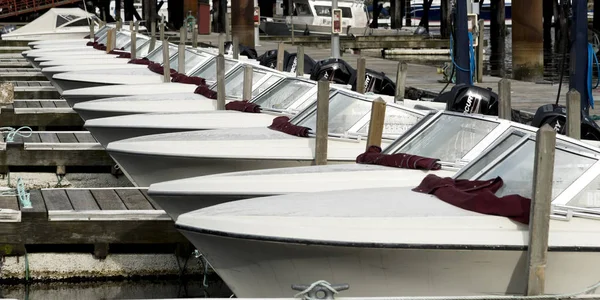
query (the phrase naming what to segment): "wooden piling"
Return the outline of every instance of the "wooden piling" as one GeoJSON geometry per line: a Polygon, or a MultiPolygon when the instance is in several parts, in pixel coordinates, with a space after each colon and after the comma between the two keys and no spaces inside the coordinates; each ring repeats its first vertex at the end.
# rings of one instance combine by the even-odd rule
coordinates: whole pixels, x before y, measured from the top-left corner
{"type": "Polygon", "coordinates": [[[358,58],[357,63],[357,72],[356,87],[356,91],[359,93],[364,94],[365,92],[366,70],[366,59],[362,56],[358,58]]]}
{"type": "Polygon", "coordinates": [[[223,33],[220,33],[218,37],[218,45],[219,53],[220,55],[224,55],[225,53],[224,49],[225,37],[223,33]]]}
{"type": "Polygon", "coordinates": [[[165,40],[164,31],[165,33],[165,25],[162,21],[159,28],[159,39],[161,40],[165,40]]]}
{"type": "Polygon", "coordinates": [[[232,53],[233,59],[239,59],[239,39],[237,35],[233,35],[232,40],[232,53]]]}
{"type": "Polygon", "coordinates": [[[131,34],[131,38],[130,49],[131,59],[136,59],[137,57],[137,32],[135,31],[131,31],[130,36],[131,34]]]}
{"type": "Polygon", "coordinates": [[[405,89],[406,81],[408,66],[406,62],[403,61],[398,64],[397,70],[396,81],[396,90],[395,101],[396,103],[404,100],[405,94],[405,89]]]}
{"type": "Polygon", "coordinates": [[[512,120],[511,97],[511,81],[506,78],[502,78],[498,83],[499,108],[498,115],[501,119],[512,120]]]}
{"type": "Polygon", "coordinates": [[[105,52],[108,53],[112,50],[113,41],[114,37],[113,36],[113,32],[116,30],[114,29],[110,29],[107,33],[107,37],[106,48],[105,52]]]}
{"type": "Polygon", "coordinates": [[[531,201],[531,208],[529,226],[529,237],[527,275],[527,296],[544,295],[545,283],[545,272],[547,261],[549,226],[551,207],[554,164],[556,139],[556,132],[548,124],[544,124],[538,131],[536,135],[536,141],[534,167],[533,182],[533,198],[531,201]]]}
{"type": "Polygon", "coordinates": [[[327,165],[328,140],[328,122],[329,104],[330,82],[322,78],[318,83],[317,116],[316,129],[315,152],[314,165],[327,165]]]}
{"type": "Polygon", "coordinates": [[[223,54],[219,54],[217,57],[217,76],[216,81],[217,79],[217,110],[225,110],[225,60],[223,54]]]}
{"type": "Polygon", "coordinates": [[[253,69],[251,65],[245,65],[244,67],[243,96],[243,100],[248,100],[248,101],[252,99],[252,89],[253,83],[252,85],[253,77],[253,69]]]}
{"type": "Polygon", "coordinates": [[[192,46],[193,48],[197,48],[198,46],[198,28],[196,24],[193,25],[192,42],[192,46]]]}
{"type": "Polygon", "coordinates": [[[185,26],[180,27],[180,42],[178,46],[178,67],[177,71],[184,74],[186,73],[185,66],[185,35],[186,29],[185,31],[185,26]]]}
{"type": "Polygon", "coordinates": [[[505,19],[505,0],[496,0],[494,1],[490,1],[491,14],[490,27],[490,42],[491,46],[490,63],[491,75],[494,76],[505,77],[505,42],[506,38],[505,19]]]}
{"type": "Polygon", "coordinates": [[[153,21],[151,23],[151,38],[149,47],[149,51],[151,51],[155,49],[156,45],[156,23],[157,22],[153,21]]]}
{"type": "Polygon", "coordinates": [[[134,31],[134,21],[130,21],[129,24],[129,31],[132,32],[134,31]]]}
{"type": "Polygon", "coordinates": [[[117,20],[116,25],[116,29],[117,31],[121,31],[122,27],[122,23],[121,20],[117,20]]]}
{"type": "Polygon", "coordinates": [[[137,32],[139,32],[139,23],[140,22],[136,21],[134,23],[134,30],[137,32]]]}
{"type": "Polygon", "coordinates": [[[385,102],[380,96],[372,102],[371,116],[369,125],[368,136],[366,146],[367,151],[370,146],[376,146],[381,147],[383,130],[384,126],[386,106],[385,102]]]}
{"type": "Polygon", "coordinates": [[[163,61],[163,70],[164,74],[163,78],[163,82],[170,82],[170,72],[169,57],[170,59],[169,52],[169,48],[168,41],[164,39],[162,41],[163,61]]]}
{"type": "Polygon", "coordinates": [[[284,57],[284,52],[285,54],[284,46],[283,42],[279,42],[278,45],[277,52],[276,69],[279,71],[283,71],[283,69],[284,61],[283,63],[284,57]]]}
{"type": "Polygon", "coordinates": [[[477,40],[478,38],[477,55],[477,64],[476,62],[477,70],[477,82],[482,84],[483,80],[483,73],[484,55],[483,51],[484,47],[484,21],[485,20],[481,19],[478,22],[478,26],[479,30],[477,40]]]}
{"type": "Polygon", "coordinates": [[[573,88],[567,92],[567,136],[577,139],[581,139],[581,101],[580,94],[577,90],[573,88]]]}
{"type": "Polygon", "coordinates": [[[91,21],[89,25],[90,33],[90,39],[92,42],[95,41],[95,32],[94,23],[92,22],[91,21]]]}
{"type": "Polygon", "coordinates": [[[305,58],[304,50],[304,46],[300,45],[297,49],[297,60],[296,73],[297,77],[303,77],[304,73],[304,63],[305,61],[304,56],[305,58]]]}

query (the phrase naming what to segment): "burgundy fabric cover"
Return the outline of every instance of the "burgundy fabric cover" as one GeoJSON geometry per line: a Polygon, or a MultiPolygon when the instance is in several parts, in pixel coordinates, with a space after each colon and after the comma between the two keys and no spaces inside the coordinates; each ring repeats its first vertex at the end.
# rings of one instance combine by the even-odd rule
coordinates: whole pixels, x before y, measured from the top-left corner
{"type": "Polygon", "coordinates": [[[244,112],[255,113],[259,113],[261,112],[260,105],[248,102],[247,100],[242,100],[244,101],[232,101],[226,104],[225,107],[226,110],[234,110],[244,112]]]}
{"type": "MultiPolygon", "coordinates": [[[[88,35],[83,38],[85,39],[89,39],[90,37],[90,35],[88,35]]],[[[98,38],[96,35],[94,38],[94,41],[97,41],[98,39],[98,38]]]]}
{"type": "Polygon", "coordinates": [[[131,58],[131,53],[127,52],[122,52],[124,53],[119,54],[118,58],[131,58]]]}
{"type": "Polygon", "coordinates": [[[199,85],[194,92],[194,93],[202,95],[210,99],[217,99],[217,93],[209,88],[208,86],[204,85],[199,85]]]}
{"type": "MultiPolygon", "coordinates": [[[[148,67],[149,69],[154,72],[163,75],[164,73],[164,67],[160,64],[152,62],[148,65],[148,67]]],[[[178,72],[173,69],[170,69],[170,75],[172,76],[176,74],[178,72]]]]}
{"type": "Polygon", "coordinates": [[[124,48],[119,48],[121,49],[114,49],[108,52],[110,53],[107,54],[119,54],[119,55],[123,53],[122,51],[124,51],[124,48]]]}
{"type": "Polygon", "coordinates": [[[371,145],[366,152],[362,153],[356,158],[356,162],[362,164],[372,164],[393,167],[412,169],[433,170],[437,170],[441,169],[441,165],[438,163],[439,159],[436,159],[402,153],[394,154],[381,154],[382,150],[380,147],[371,145]]]}
{"type": "Polygon", "coordinates": [[[100,44],[96,42],[94,42],[93,48],[99,50],[105,51],[106,50],[106,46],[104,44],[100,44]]]}
{"type": "Polygon", "coordinates": [[[434,195],[443,201],[463,209],[484,214],[508,217],[513,220],[525,224],[529,223],[531,200],[519,195],[507,195],[502,197],[498,197],[494,194],[503,186],[503,181],[500,177],[490,180],[480,181],[460,180],[456,180],[449,177],[442,178],[430,173],[422,181],[420,185],[413,189],[413,191],[434,195]]]}
{"type": "Polygon", "coordinates": [[[309,129],[311,128],[300,126],[295,125],[289,122],[289,117],[285,116],[281,116],[274,119],[273,118],[273,122],[268,128],[278,131],[280,131],[288,134],[297,136],[302,137],[308,137],[309,129]]]}
{"type": "Polygon", "coordinates": [[[136,59],[132,59],[127,63],[131,64],[135,64],[148,65],[152,63],[151,61],[146,58],[138,58],[136,59]]]}
{"type": "Polygon", "coordinates": [[[92,42],[90,41],[86,43],[86,46],[94,46],[95,43],[98,44],[95,42],[92,42]]]}
{"type": "Polygon", "coordinates": [[[194,76],[188,76],[184,74],[180,73],[176,73],[178,74],[172,75],[172,82],[175,82],[189,84],[202,85],[206,85],[206,83],[205,79],[200,77],[194,76]]]}

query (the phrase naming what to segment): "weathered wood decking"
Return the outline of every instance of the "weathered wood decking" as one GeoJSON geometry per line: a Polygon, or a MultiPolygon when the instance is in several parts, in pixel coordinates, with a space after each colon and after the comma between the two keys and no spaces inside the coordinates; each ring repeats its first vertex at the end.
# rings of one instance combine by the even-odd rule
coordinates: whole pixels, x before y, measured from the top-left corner
{"type": "Polygon", "coordinates": [[[58,127],[62,126],[69,127],[82,127],[84,123],[77,113],[69,107],[66,101],[61,99],[56,100],[52,99],[31,99],[29,100],[15,100],[13,104],[0,107],[0,126],[5,127],[15,127],[26,126],[42,128],[49,127],[58,127]]]}
{"type": "Polygon", "coordinates": [[[15,99],[59,99],[60,95],[54,86],[53,87],[49,81],[11,81],[14,85],[14,91],[15,99]]]}

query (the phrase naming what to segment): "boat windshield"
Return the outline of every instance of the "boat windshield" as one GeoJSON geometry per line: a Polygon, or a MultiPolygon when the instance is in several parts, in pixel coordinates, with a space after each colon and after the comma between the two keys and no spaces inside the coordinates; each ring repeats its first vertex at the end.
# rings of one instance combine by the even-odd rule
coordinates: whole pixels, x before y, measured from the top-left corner
{"type": "MultiPolygon", "coordinates": [[[[338,92],[329,100],[329,134],[340,135],[338,136],[360,135],[358,131],[364,126],[364,122],[369,122],[368,117],[370,117],[372,102],[354,95],[338,92]]],[[[396,107],[387,105],[385,117],[387,119],[392,117],[397,120],[401,119],[403,123],[409,123],[416,124],[423,116],[423,115],[396,107]]],[[[296,125],[310,128],[314,132],[316,128],[316,103],[314,103],[309,113],[299,115],[291,121],[296,125]]],[[[388,126],[388,129],[384,128],[384,135],[394,136],[398,134],[398,130],[393,127],[388,126]]]]}
{"type": "MultiPolygon", "coordinates": [[[[244,68],[237,68],[231,73],[226,77],[225,84],[226,97],[230,99],[241,99],[243,95],[243,86],[244,68]]],[[[252,82],[252,86],[255,87],[257,83],[261,81],[264,77],[274,74],[270,72],[268,73],[264,70],[253,68],[252,82]]],[[[216,91],[217,87],[216,84],[211,88],[216,91]]],[[[255,96],[255,92],[253,90],[253,97],[255,96]]],[[[250,100],[249,98],[245,100],[250,100]]]]}
{"type": "MultiPolygon", "coordinates": [[[[482,180],[490,180],[499,176],[504,182],[504,186],[495,194],[499,197],[512,194],[518,194],[524,197],[532,198],[534,161],[535,155],[535,135],[522,132],[523,137],[515,143],[515,135],[505,135],[503,139],[493,146],[507,149],[503,151],[492,148],[487,151],[497,153],[504,152],[494,157],[483,155],[479,159],[493,162],[489,163],[475,161],[458,174],[457,179],[482,180]]],[[[599,159],[591,155],[591,151],[581,146],[557,138],[554,166],[552,193],[552,200],[558,196],[594,164],[599,159]]]]}
{"type": "MultiPolygon", "coordinates": [[[[151,61],[157,63],[162,63],[163,59],[162,44],[160,45],[156,45],[156,47],[152,52],[148,54],[147,58],[151,61]]],[[[172,46],[173,45],[169,45],[169,57],[175,54],[178,50],[177,48],[172,46]]]]}
{"type": "MultiPolygon", "coordinates": [[[[139,47],[139,45],[141,45],[145,43],[149,39],[142,37],[137,37],[136,40],[136,51],[139,47]]],[[[124,51],[131,52],[131,47],[132,45],[130,41],[124,48],[124,51]]],[[[137,51],[136,52],[137,54],[137,51]]]]}
{"type": "Polygon", "coordinates": [[[103,27],[98,30],[98,31],[94,33],[95,37],[99,37],[105,34],[110,28],[109,26],[103,26],[103,27]]]}
{"type": "MultiPolygon", "coordinates": [[[[201,68],[191,74],[191,76],[195,76],[203,78],[209,82],[216,82],[216,57],[214,57],[209,61],[201,68]]],[[[225,59],[225,74],[235,66],[237,62],[232,60],[225,59]]]]}
{"type": "Polygon", "coordinates": [[[150,39],[146,39],[142,44],[137,47],[136,54],[137,57],[143,57],[147,55],[149,51],[150,47],[150,39]]]}
{"type": "MultiPolygon", "coordinates": [[[[399,140],[385,150],[386,153],[404,153],[434,158],[439,159],[444,162],[455,162],[462,159],[468,153],[497,127],[501,123],[495,121],[452,114],[440,114],[430,123],[412,135],[407,141],[403,140],[399,140]]],[[[388,119],[386,114],[386,124],[388,119]]]]}
{"type": "Polygon", "coordinates": [[[287,110],[290,106],[308,93],[315,85],[314,83],[292,78],[286,78],[279,84],[270,89],[252,102],[259,105],[263,108],[279,110],[287,110]]]}
{"type": "Polygon", "coordinates": [[[118,34],[117,35],[115,45],[117,49],[124,47],[129,43],[131,39],[130,36],[125,34],[120,33],[118,34]]]}
{"type": "Polygon", "coordinates": [[[186,49],[185,54],[185,61],[184,63],[185,69],[183,72],[178,69],[179,56],[179,52],[175,53],[170,59],[170,68],[180,73],[187,73],[200,63],[208,59],[208,56],[203,54],[197,53],[186,49]]]}

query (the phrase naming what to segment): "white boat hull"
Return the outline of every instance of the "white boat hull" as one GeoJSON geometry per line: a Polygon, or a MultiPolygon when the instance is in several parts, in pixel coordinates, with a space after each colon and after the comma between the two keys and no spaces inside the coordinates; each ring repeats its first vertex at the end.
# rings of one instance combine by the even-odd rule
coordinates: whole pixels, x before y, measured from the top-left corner
{"type": "MultiPolygon", "coordinates": [[[[414,248],[379,248],[330,246],[326,245],[307,245],[284,242],[272,242],[203,234],[178,228],[189,239],[208,260],[216,272],[238,298],[263,297],[291,297],[297,292],[290,289],[291,284],[310,284],[319,280],[325,280],[333,284],[346,283],[350,286],[349,290],[341,292],[338,296],[349,297],[432,296],[469,296],[523,294],[525,290],[526,251],[515,249],[479,249],[475,248],[451,249],[419,248],[419,245],[406,245],[414,248]]],[[[548,262],[546,272],[546,294],[577,292],[596,283],[600,277],[600,252],[552,251],[548,252],[548,262]]]]}
{"type": "Polygon", "coordinates": [[[72,30],[60,32],[39,33],[14,35],[6,34],[2,36],[2,40],[26,40],[30,41],[51,40],[57,40],[78,39],[82,39],[90,33],[89,28],[86,30],[82,26],[81,30],[72,30]]]}

